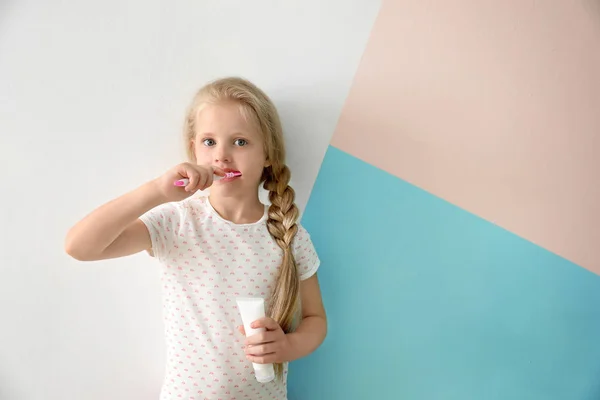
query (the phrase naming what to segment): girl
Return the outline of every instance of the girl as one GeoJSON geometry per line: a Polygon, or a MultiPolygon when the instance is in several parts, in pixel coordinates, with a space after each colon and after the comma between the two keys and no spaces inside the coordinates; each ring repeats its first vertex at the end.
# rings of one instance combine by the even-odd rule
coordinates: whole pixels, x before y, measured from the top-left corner
{"type": "Polygon", "coordinates": [[[163,303],[168,362],[160,399],[286,399],[288,362],[305,356],[316,350],[325,338],[327,325],[316,272],[319,266],[319,259],[306,230],[297,222],[298,210],[294,202],[294,190],[289,186],[290,172],[286,165],[282,129],[276,108],[266,94],[250,82],[239,78],[228,78],[215,81],[202,88],[193,99],[185,121],[185,141],[190,162],[177,165],[158,177],[94,210],[69,231],[65,243],[67,253],[78,260],[87,261],[121,257],[144,251],[161,261],[162,269],[163,303]],[[239,296],[256,296],[265,298],[268,317],[253,322],[253,328],[266,328],[265,332],[244,338],[235,299],[239,296]],[[258,383],[251,364],[274,364],[277,378],[267,383],[258,383]],[[269,191],[270,207],[259,201],[258,188],[261,183],[269,191]],[[228,172],[240,172],[242,176],[215,180],[214,175],[223,177],[228,172]],[[190,181],[184,187],[176,186],[174,182],[186,178],[190,181]],[[210,196],[203,196],[195,193],[210,187],[210,196]]]}

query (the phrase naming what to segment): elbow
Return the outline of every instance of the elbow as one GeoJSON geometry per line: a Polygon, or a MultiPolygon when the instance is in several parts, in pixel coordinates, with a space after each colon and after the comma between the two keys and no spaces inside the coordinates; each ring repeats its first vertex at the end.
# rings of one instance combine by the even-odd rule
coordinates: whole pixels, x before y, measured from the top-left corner
{"type": "Polygon", "coordinates": [[[321,343],[326,339],[328,332],[328,323],[327,318],[326,316],[322,316],[323,323],[322,328],[322,332],[321,343]]]}
{"type": "Polygon", "coordinates": [[[89,253],[85,251],[81,245],[77,243],[77,241],[73,238],[71,234],[68,234],[64,242],[64,250],[67,255],[79,261],[93,261],[94,259],[89,253]]]}
{"type": "Polygon", "coordinates": [[[77,246],[74,246],[71,242],[67,241],[65,241],[64,248],[65,253],[69,256],[79,261],[86,261],[84,255],[79,250],[78,252],[77,246]]]}

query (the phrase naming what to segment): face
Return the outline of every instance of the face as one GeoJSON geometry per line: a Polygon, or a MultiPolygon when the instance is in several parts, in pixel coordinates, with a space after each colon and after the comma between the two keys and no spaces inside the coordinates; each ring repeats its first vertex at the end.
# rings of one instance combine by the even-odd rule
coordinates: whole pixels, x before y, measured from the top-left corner
{"type": "Polygon", "coordinates": [[[191,144],[195,154],[197,164],[218,167],[230,171],[242,171],[242,177],[229,181],[215,181],[211,189],[212,193],[218,192],[223,195],[234,195],[246,191],[252,191],[257,192],[263,170],[267,165],[263,136],[250,118],[246,121],[238,104],[231,102],[222,103],[205,105],[197,116],[195,137],[191,144]]]}

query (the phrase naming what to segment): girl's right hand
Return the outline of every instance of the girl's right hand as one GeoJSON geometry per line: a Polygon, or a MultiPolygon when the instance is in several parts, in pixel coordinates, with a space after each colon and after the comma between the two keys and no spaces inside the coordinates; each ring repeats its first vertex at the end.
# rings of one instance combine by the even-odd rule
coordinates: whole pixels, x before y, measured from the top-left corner
{"type": "Polygon", "coordinates": [[[204,166],[192,164],[187,162],[176,165],[154,180],[158,189],[165,202],[182,201],[199,190],[204,190],[212,185],[214,175],[224,176],[225,172],[222,169],[210,166],[204,166]],[[176,186],[175,181],[185,178],[189,179],[189,183],[185,186],[176,186]]]}

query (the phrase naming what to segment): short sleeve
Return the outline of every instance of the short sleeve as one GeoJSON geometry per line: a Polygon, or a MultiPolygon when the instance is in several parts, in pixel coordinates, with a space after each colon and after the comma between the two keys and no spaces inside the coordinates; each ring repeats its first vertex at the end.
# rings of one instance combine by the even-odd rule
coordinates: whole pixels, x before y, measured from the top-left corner
{"type": "Polygon", "coordinates": [[[305,280],[312,276],[316,272],[320,265],[320,260],[314,246],[309,233],[303,226],[299,224],[297,233],[292,243],[294,258],[296,262],[300,279],[301,280],[305,280]]]}
{"type": "Polygon", "coordinates": [[[184,219],[185,210],[180,203],[170,202],[158,206],[148,211],[139,218],[146,226],[149,232],[152,244],[152,253],[157,259],[162,260],[168,257],[177,239],[181,224],[184,219]]]}

